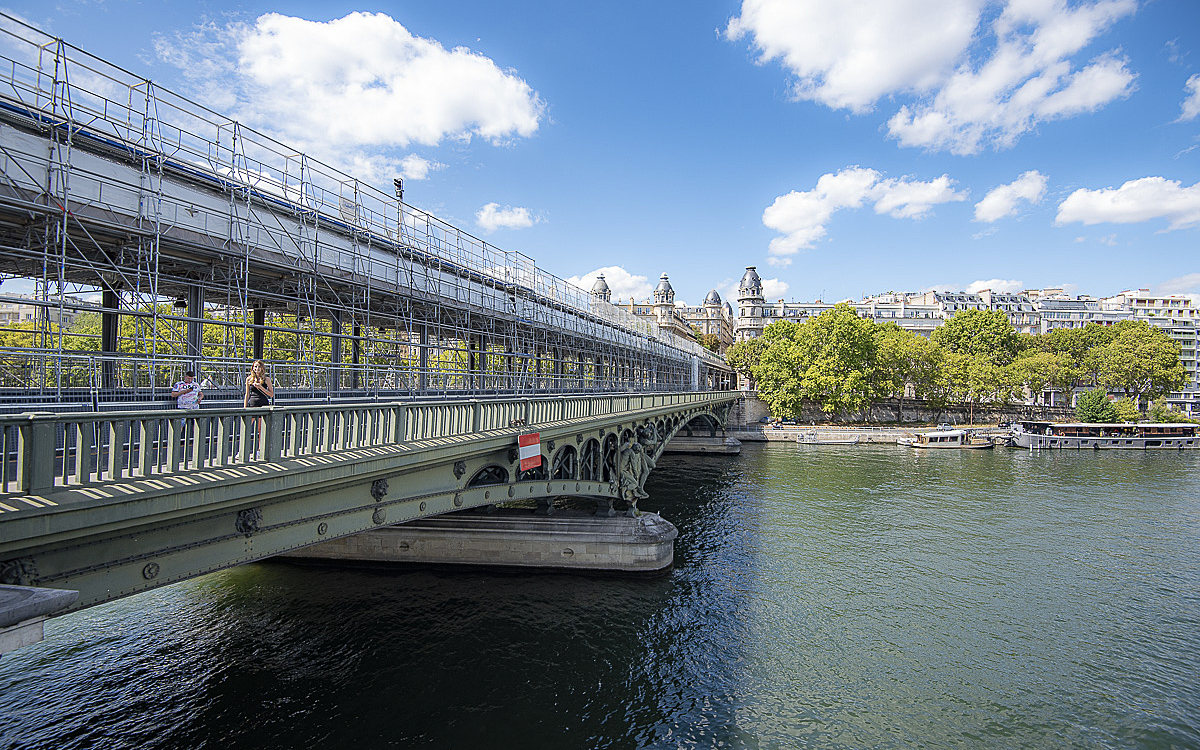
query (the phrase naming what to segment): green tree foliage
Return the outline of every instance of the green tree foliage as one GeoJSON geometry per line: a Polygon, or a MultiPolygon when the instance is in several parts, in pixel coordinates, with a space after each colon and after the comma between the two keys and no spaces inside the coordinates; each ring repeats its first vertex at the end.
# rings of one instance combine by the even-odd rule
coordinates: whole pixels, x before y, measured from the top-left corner
{"type": "Polygon", "coordinates": [[[993,362],[986,354],[970,354],[959,352],[949,352],[946,357],[942,371],[941,386],[949,401],[968,404],[969,408],[969,422],[974,424],[974,408],[984,402],[1006,402],[1011,399],[1014,387],[1007,369],[993,362]]]}
{"type": "Polygon", "coordinates": [[[927,398],[936,391],[945,354],[941,347],[929,339],[890,323],[877,326],[877,365],[878,389],[880,393],[891,393],[899,398],[899,411],[897,419],[902,421],[905,391],[911,387],[916,398],[927,398]]]}
{"type": "Polygon", "coordinates": [[[1115,415],[1114,421],[1119,422],[1137,422],[1141,418],[1141,414],[1136,405],[1129,399],[1124,397],[1111,402],[1115,415]]]}
{"type": "Polygon", "coordinates": [[[1115,339],[1119,330],[1120,322],[1115,326],[1104,326],[1090,322],[1082,328],[1065,328],[1053,329],[1038,337],[1039,348],[1061,356],[1075,372],[1077,380],[1093,386],[1100,382],[1098,372],[1103,361],[1103,349],[1115,339]]]}
{"type": "Polygon", "coordinates": [[[700,345],[709,350],[715,353],[719,351],[720,343],[719,337],[715,334],[704,334],[702,333],[697,335],[697,340],[700,345]]]}
{"type": "Polygon", "coordinates": [[[1187,381],[1187,376],[1180,359],[1181,347],[1159,328],[1151,326],[1145,321],[1123,321],[1113,326],[1115,336],[1111,342],[1099,348],[1097,371],[1100,382],[1110,390],[1123,391],[1139,408],[1142,397],[1152,399],[1183,387],[1187,381]]]}
{"type": "Polygon", "coordinates": [[[1008,367],[1009,380],[1014,386],[1026,388],[1036,401],[1047,388],[1057,388],[1068,391],[1078,377],[1078,370],[1072,367],[1068,359],[1064,356],[1037,348],[1024,350],[1008,367]]]}
{"type": "Polygon", "coordinates": [[[997,310],[985,311],[972,309],[959,312],[933,331],[931,338],[949,352],[987,358],[994,364],[1001,366],[1011,363],[1019,353],[1022,341],[1004,312],[997,310]]]}
{"type": "Polygon", "coordinates": [[[763,338],[756,338],[737,341],[727,350],[725,355],[726,361],[735,371],[747,378],[754,378],[753,369],[758,363],[765,344],[763,338]]]}
{"type": "Polygon", "coordinates": [[[1110,423],[1118,421],[1117,411],[1109,400],[1107,391],[1101,387],[1081,393],[1076,399],[1076,405],[1075,409],[1076,417],[1080,422],[1097,423],[1110,423]]]}
{"type": "Polygon", "coordinates": [[[1168,404],[1164,398],[1154,399],[1148,410],[1148,415],[1149,421],[1162,423],[1179,422],[1190,422],[1194,421],[1174,409],[1168,404]]]}
{"type": "Polygon", "coordinates": [[[818,316],[802,323],[779,321],[767,327],[761,339],[764,343],[757,366],[752,368],[761,398],[767,402],[775,416],[794,416],[799,414],[804,399],[816,402],[828,415],[838,411],[854,412],[865,409],[878,394],[877,357],[878,347],[872,322],[859,317],[853,308],[846,304],[840,304],[818,316]]]}

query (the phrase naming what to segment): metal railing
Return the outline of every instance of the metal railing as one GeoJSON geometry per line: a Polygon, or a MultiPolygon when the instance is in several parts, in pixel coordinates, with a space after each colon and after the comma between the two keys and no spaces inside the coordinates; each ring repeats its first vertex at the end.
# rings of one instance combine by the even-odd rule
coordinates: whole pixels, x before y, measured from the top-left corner
{"type": "Polygon", "coordinates": [[[701,392],[611,395],[589,395],[549,398],[472,399],[447,402],[402,402],[363,405],[271,407],[263,409],[210,409],[96,413],[57,415],[32,413],[0,417],[0,513],[17,509],[3,499],[99,484],[177,475],[186,472],[266,463],[364,448],[393,446],[434,438],[477,436],[502,430],[536,431],[539,427],[563,421],[645,412],[664,407],[708,405],[735,399],[736,392],[701,392]]]}

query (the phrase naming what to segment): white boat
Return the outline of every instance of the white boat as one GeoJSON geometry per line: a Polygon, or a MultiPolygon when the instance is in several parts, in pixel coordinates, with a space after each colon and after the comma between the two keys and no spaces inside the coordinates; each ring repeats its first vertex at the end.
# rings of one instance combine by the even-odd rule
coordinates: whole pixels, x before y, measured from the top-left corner
{"type": "Polygon", "coordinates": [[[1012,431],[1012,443],[1018,447],[1034,449],[1132,449],[1136,450],[1191,449],[1200,447],[1196,424],[1183,423],[1057,423],[1034,421],[1017,422],[1012,431]]]}
{"type": "Polygon", "coordinates": [[[989,449],[994,447],[992,440],[976,439],[967,430],[950,430],[940,429],[935,431],[917,434],[910,444],[913,448],[932,449],[989,449]]]}

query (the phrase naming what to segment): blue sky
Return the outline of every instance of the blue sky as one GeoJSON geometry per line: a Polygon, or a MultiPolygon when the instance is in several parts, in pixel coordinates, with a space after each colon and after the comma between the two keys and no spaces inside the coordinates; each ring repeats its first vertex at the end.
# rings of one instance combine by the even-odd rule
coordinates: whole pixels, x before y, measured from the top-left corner
{"type": "Polygon", "coordinates": [[[712,287],[727,298],[747,265],[757,265],[771,298],[830,301],[892,290],[1066,287],[1076,293],[1107,295],[1131,288],[1200,295],[1200,4],[1192,0],[1008,0],[768,0],[582,4],[423,1],[381,4],[65,1],[9,3],[5,10],[66,41],[250,124],[390,191],[391,176],[406,175],[406,200],[504,249],[523,252],[557,275],[588,286],[601,268],[618,296],[645,296],[665,271],[682,301],[697,305],[712,287]]]}

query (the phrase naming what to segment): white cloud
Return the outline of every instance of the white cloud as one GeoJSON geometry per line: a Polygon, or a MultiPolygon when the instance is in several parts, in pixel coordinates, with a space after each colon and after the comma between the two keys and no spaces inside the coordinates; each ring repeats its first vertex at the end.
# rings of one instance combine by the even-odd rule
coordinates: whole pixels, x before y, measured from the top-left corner
{"type": "Polygon", "coordinates": [[[793,76],[793,96],[861,114],[870,111],[880,100],[905,101],[888,121],[888,134],[905,145],[975,154],[987,145],[1009,147],[1040,122],[1091,112],[1131,92],[1135,76],[1115,53],[1104,53],[1084,63],[1074,59],[1114,22],[1136,11],[1136,0],[1098,0],[1070,5],[1066,0],[1011,0],[995,13],[997,3],[987,0],[859,0],[830,3],[820,0],[743,0],[740,15],[731,20],[725,32],[728,39],[750,38],[763,63],[778,60],[793,76]]]}
{"type": "Polygon", "coordinates": [[[1165,219],[1169,221],[1168,231],[1200,224],[1200,183],[1184,188],[1179,181],[1168,180],[1162,177],[1146,177],[1128,181],[1118,188],[1105,188],[1097,190],[1077,189],[1059,205],[1055,223],[1059,225],[1078,222],[1088,225],[1103,223],[1136,223],[1157,219],[1165,219]]]}
{"type": "Polygon", "coordinates": [[[1178,122],[1188,121],[1196,118],[1200,113],[1200,73],[1192,76],[1185,82],[1185,90],[1189,93],[1182,104],[1181,113],[1177,121],[1178,122]]]}
{"type": "Polygon", "coordinates": [[[1196,273],[1192,273],[1165,281],[1156,286],[1156,292],[1163,294],[1195,294],[1200,293],[1200,272],[1196,273]]]}
{"type": "Polygon", "coordinates": [[[502,207],[493,202],[485,205],[477,211],[475,215],[478,226],[482,228],[484,232],[490,233],[500,228],[517,229],[527,228],[540,221],[528,208],[506,206],[502,207]]]}
{"type": "Polygon", "coordinates": [[[571,276],[565,280],[569,283],[590,292],[598,276],[603,274],[606,282],[612,293],[612,300],[615,304],[620,301],[628,301],[631,297],[638,300],[649,298],[653,292],[654,286],[646,276],[632,274],[622,267],[618,266],[610,266],[596,269],[580,276],[571,276]]]}
{"type": "Polygon", "coordinates": [[[784,282],[777,278],[771,279],[763,279],[763,295],[766,300],[771,300],[782,299],[790,287],[788,283],[784,282]]]}
{"type": "Polygon", "coordinates": [[[847,168],[835,174],[828,173],[820,177],[812,190],[803,192],[793,191],[777,198],[763,213],[763,225],[784,235],[770,240],[768,263],[774,266],[785,266],[791,264],[791,257],[802,248],[810,248],[827,233],[826,225],[835,211],[845,208],[858,208],[868,201],[873,201],[876,214],[889,214],[896,218],[920,218],[926,215],[935,204],[966,200],[966,194],[955,191],[952,186],[954,181],[945,175],[928,182],[893,178],[883,179],[880,173],[872,169],[855,166],[847,168]]]}
{"type": "MultiPolygon", "coordinates": [[[[514,71],[501,69],[493,60],[463,47],[448,50],[437,41],[416,36],[387,14],[357,12],[323,23],[274,13],[263,14],[251,24],[205,25],[186,35],[155,38],[158,58],[181,67],[198,99],[248,125],[345,169],[356,159],[378,159],[380,150],[479,138],[495,143],[535,134],[545,114],[545,103],[514,71]]],[[[412,179],[422,179],[435,164],[410,153],[388,177],[401,173],[412,179]]]]}
{"type": "Polygon", "coordinates": [[[1034,169],[1024,173],[1012,183],[998,186],[989,191],[982,200],[975,205],[975,221],[984,222],[992,222],[1017,213],[1017,203],[1022,200],[1036,204],[1042,200],[1046,192],[1047,178],[1034,169]]]}
{"type": "Polygon", "coordinates": [[[966,293],[974,294],[984,290],[988,290],[999,293],[1013,293],[1021,291],[1025,288],[1022,281],[1018,280],[991,279],[989,280],[977,280],[967,285],[964,290],[966,293]]]}

